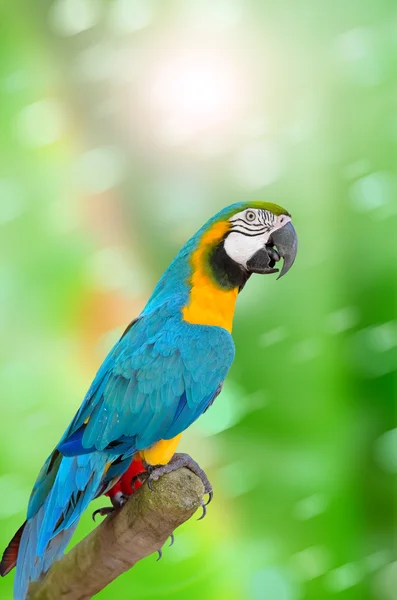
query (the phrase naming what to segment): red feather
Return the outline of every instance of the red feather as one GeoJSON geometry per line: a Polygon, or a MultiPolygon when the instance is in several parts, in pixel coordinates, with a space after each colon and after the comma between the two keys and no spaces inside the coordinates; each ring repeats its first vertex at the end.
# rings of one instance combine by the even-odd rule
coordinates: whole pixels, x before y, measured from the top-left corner
{"type": "Polygon", "coordinates": [[[146,472],[142,462],[139,458],[133,458],[131,464],[127,470],[120,479],[120,480],[105,494],[111,498],[114,497],[117,493],[121,493],[127,496],[131,495],[143,484],[140,482],[136,482],[133,488],[131,483],[133,478],[137,475],[141,473],[146,472]]]}
{"type": "Polygon", "coordinates": [[[2,560],[0,564],[0,575],[3,577],[9,573],[16,565],[17,557],[19,549],[21,539],[24,528],[26,524],[26,520],[18,530],[5,550],[3,554],[2,560]]]}

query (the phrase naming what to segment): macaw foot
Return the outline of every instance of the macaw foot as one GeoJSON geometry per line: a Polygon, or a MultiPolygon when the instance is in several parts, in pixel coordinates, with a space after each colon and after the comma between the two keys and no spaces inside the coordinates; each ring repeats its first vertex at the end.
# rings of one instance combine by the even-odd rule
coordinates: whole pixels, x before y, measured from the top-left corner
{"type": "MultiPolygon", "coordinates": [[[[173,532],[170,536],[170,541],[171,539],[169,546],[170,547],[174,544],[175,538],[173,532]]],[[[163,554],[162,549],[161,547],[158,551],[157,549],[158,556],[157,561],[158,561],[162,558],[163,554]]]]}
{"type": "Polygon", "coordinates": [[[120,492],[111,498],[113,506],[109,506],[103,507],[94,511],[92,515],[92,519],[96,522],[96,516],[98,515],[103,516],[107,516],[122,508],[128,499],[128,497],[120,492]]]}
{"type": "Polygon", "coordinates": [[[175,453],[170,462],[165,465],[154,466],[152,465],[145,465],[146,471],[136,476],[133,480],[133,482],[138,481],[142,482],[147,481],[149,489],[153,491],[152,483],[157,480],[162,476],[185,466],[200,478],[204,486],[204,493],[210,495],[206,504],[203,499],[201,504],[203,512],[199,520],[203,519],[207,511],[207,506],[211,501],[213,497],[213,490],[206,474],[192,458],[188,454],[180,453],[175,453]]]}

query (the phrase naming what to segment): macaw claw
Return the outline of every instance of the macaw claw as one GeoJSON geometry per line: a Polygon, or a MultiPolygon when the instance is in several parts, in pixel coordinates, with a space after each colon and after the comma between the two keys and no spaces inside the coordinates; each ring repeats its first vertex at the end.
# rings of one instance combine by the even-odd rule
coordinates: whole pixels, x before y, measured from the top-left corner
{"type": "Polygon", "coordinates": [[[108,516],[108,515],[113,513],[116,509],[116,508],[112,506],[107,506],[109,507],[103,507],[94,511],[92,514],[92,518],[95,523],[96,521],[96,517],[97,515],[104,516],[108,516]]]}
{"type": "MultiPolygon", "coordinates": [[[[160,560],[161,559],[163,555],[162,549],[161,547],[158,551],[157,549],[158,557],[156,561],[156,562],[160,560]]],[[[174,533],[171,533],[170,537],[171,541],[169,545],[170,548],[174,543],[175,541],[174,533]]]]}
{"type": "MultiPolygon", "coordinates": [[[[140,483],[142,484],[148,481],[148,476],[148,472],[144,470],[144,472],[139,473],[132,478],[131,483],[131,487],[134,488],[136,483],[140,483]]],[[[149,483],[150,482],[148,482],[148,486],[151,491],[153,491],[153,489],[149,483]]]]}
{"type": "Polygon", "coordinates": [[[103,507],[94,511],[92,515],[92,519],[96,522],[96,517],[99,513],[100,516],[107,516],[117,510],[123,507],[126,502],[129,498],[125,494],[119,493],[111,498],[112,506],[103,507]]]}
{"type": "Polygon", "coordinates": [[[203,520],[207,513],[207,504],[202,501],[201,504],[202,511],[202,515],[197,519],[198,521],[203,520]]]}

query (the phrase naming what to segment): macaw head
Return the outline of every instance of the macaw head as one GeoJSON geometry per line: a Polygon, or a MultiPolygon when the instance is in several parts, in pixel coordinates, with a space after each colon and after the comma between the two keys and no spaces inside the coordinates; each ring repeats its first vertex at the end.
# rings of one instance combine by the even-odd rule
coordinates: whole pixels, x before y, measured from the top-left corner
{"type": "MultiPolygon", "coordinates": [[[[190,292],[194,293],[196,299],[201,298],[202,308],[210,309],[214,302],[215,290],[232,291],[231,298],[235,298],[253,273],[270,274],[280,272],[276,265],[283,258],[283,264],[279,277],[285,275],[294,263],[297,251],[297,236],[291,220],[291,215],[282,207],[271,203],[254,201],[247,203],[237,203],[224,208],[203,225],[181,250],[164,273],[156,287],[145,309],[149,311],[154,303],[158,303],[165,298],[175,294],[178,285],[186,286],[190,292]],[[201,290],[197,295],[194,291],[201,290]]],[[[197,316],[190,316],[191,322],[200,322],[197,316]]]]}
{"type": "Polygon", "coordinates": [[[297,253],[297,236],[293,226],[291,216],[288,211],[275,204],[263,202],[251,202],[234,204],[221,211],[206,226],[208,234],[218,232],[217,235],[211,235],[213,243],[207,245],[208,251],[207,258],[212,272],[218,280],[223,280],[226,285],[230,279],[230,285],[236,284],[241,288],[252,273],[269,274],[280,272],[275,264],[284,259],[279,278],[286,274],[293,264],[297,253]]]}
{"type": "Polygon", "coordinates": [[[297,236],[291,221],[291,215],[280,206],[269,203],[259,202],[247,204],[241,210],[235,209],[229,219],[230,227],[224,239],[224,250],[229,257],[241,267],[251,273],[270,274],[280,271],[274,266],[282,258],[284,262],[279,278],[286,274],[293,264],[297,253],[297,236]]]}

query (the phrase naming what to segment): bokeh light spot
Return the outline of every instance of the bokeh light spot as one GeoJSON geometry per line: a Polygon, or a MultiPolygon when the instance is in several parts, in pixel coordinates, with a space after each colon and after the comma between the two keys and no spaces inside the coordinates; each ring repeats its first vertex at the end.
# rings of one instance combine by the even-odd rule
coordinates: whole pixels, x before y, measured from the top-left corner
{"type": "Polygon", "coordinates": [[[17,120],[17,134],[20,141],[26,145],[37,148],[49,145],[57,141],[63,134],[66,128],[66,116],[64,107],[60,102],[50,99],[44,99],[27,106],[22,109],[19,114],[17,120]]]}
{"type": "Polygon", "coordinates": [[[0,225],[13,220],[19,216],[24,211],[24,203],[22,199],[22,193],[19,186],[15,181],[4,179],[0,179],[0,225]]]}
{"type": "Polygon", "coordinates": [[[353,207],[360,212],[368,212],[380,208],[388,203],[393,195],[393,184],[388,174],[384,172],[376,172],[359,179],[351,186],[351,202],[353,207]]]}
{"type": "Polygon", "coordinates": [[[76,35],[94,26],[100,18],[100,5],[99,0],[56,0],[50,10],[49,19],[50,24],[55,32],[63,36],[71,36],[76,35]]]}
{"type": "Polygon", "coordinates": [[[249,137],[255,138],[259,138],[269,134],[270,124],[268,120],[263,114],[259,116],[255,116],[247,119],[244,124],[243,133],[249,137]]]}
{"type": "Polygon", "coordinates": [[[260,477],[259,470],[245,461],[239,461],[228,465],[218,470],[217,476],[221,484],[223,492],[230,497],[237,497],[247,492],[256,486],[260,477]]]}
{"type": "Polygon", "coordinates": [[[387,472],[397,473],[397,427],[384,433],[377,441],[375,447],[375,455],[379,465],[387,472]]]}
{"type": "Polygon", "coordinates": [[[357,585],[361,580],[363,576],[363,572],[359,565],[352,563],[348,563],[329,572],[326,577],[326,586],[330,591],[335,593],[343,591],[357,585]]]}
{"type": "Polygon", "coordinates": [[[325,323],[325,327],[328,332],[332,334],[338,334],[343,332],[352,328],[357,324],[359,320],[359,316],[357,308],[350,306],[349,307],[345,307],[333,312],[326,317],[325,323]]]}
{"type": "Polygon", "coordinates": [[[74,230],[79,226],[81,217],[81,209],[73,197],[68,197],[55,200],[50,204],[48,205],[47,220],[47,224],[49,232],[55,235],[69,233],[74,230]]]}
{"type": "Polygon", "coordinates": [[[262,534],[260,537],[242,538],[239,555],[240,560],[245,562],[251,573],[262,569],[264,564],[267,565],[273,565],[277,563],[285,552],[283,542],[280,538],[264,537],[262,534]]]}
{"type": "Polygon", "coordinates": [[[140,267],[132,264],[122,247],[114,246],[109,246],[99,250],[91,256],[87,264],[86,271],[88,279],[92,286],[96,289],[104,291],[109,290],[122,290],[132,292],[137,296],[146,292],[148,283],[146,275],[140,267]]]}
{"type": "Polygon", "coordinates": [[[25,71],[20,69],[11,73],[3,79],[3,89],[8,93],[13,93],[18,92],[25,88],[28,82],[27,79],[27,75],[25,71]]]}
{"type": "Polygon", "coordinates": [[[273,329],[262,334],[259,339],[259,345],[263,347],[267,347],[279,343],[283,341],[287,338],[287,331],[285,327],[281,326],[273,329]]]}
{"type": "Polygon", "coordinates": [[[239,185],[249,190],[255,190],[269,185],[279,179],[284,169],[284,161],[280,146],[276,141],[265,140],[256,140],[245,146],[238,152],[233,169],[234,175],[239,185]]]}
{"type": "Polygon", "coordinates": [[[298,600],[301,596],[300,590],[297,582],[293,581],[290,574],[285,570],[280,567],[275,567],[271,566],[255,573],[252,580],[251,591],[250,597],[254,600],[298,600]]]}
{"type": "Polygon", "coordinates": [[[208,32],[217,33],[223,33],[234,28],[241,22],[243,15],[243,3],[239,0],[218,0],[215,2],[211,0],[179,0],[179,17],[183,19],[187,26],[191,29],[203,31],[208,35],[208,32]]]}
{"type": "Polygon", "coordinates": [[[397,322],[389,322],[378,326],[370,327],[366,329],[370,346],[377,352],[386,352],[391,349],[397,346],[397,322]]]}
{"type": "Polygon", "coordinates": [[[153,17],[153,3],[149,0],[115,0],[112,4],[110,9],[109,22],[115,33],[127,33],[136,31],[144,28],[150,25],[153,17]]]}
{"type": "Polygon", "coordinates": [[[197,540],[193,535],[186,533],[180,533],[178,530],[178,537],[177,535],[178,543],[172,546],[172,550],[168,551],[166,557],[167,561],[173,562],[177,563],[192,557],[198,553],[197,540]],[[173,551],[176,549],[176,552],[173,551]]]}
{"type": "Polygon", "coordinates": [[[247,315],[249,310],[256,310],[258,303],[258,299],[260,296],[265,303],[266,297],[270,292],[269,286],[265,284],[268,283],[264,281],[264,277],[252,277],[250,280],[250,285],[245,287],[244,293],[240,294],[239,301],[239,309],[237,312],[237,319],[244,319],[244,315],[247,315]]]}
{"type": "Polygon", "coordinates": [[[371,32],[363,28],[355,28],[357,29],[352,29],[340,35],[336,41],[336,46],[337,52],[341,58],[347,61],[356,61],[363,57],[367,54],[371,41],[371,32]]]}
{"type": "Polygon", "coordinates": [[[371,165],[370,161],[366,158],[362,158],[351,163],[347,165],[343,168],[343,172],[344,176],[348,179],[356,179],[363,176],[368,173],[371,169],[371,165]]]}
{"type": "Polygon", "coordinates": [[[385,549],[374,553],[365,558],[364,562],[366,567],[369,572],[373,572],[378,570],[382,567],[386,565],[390,560],[390,552],[385,549]]]}
{"type": "Polygon", "coordinates": [[[30,490],[19,477],[12,474],[5,474],[0,477],[0,495],[1,499],[0,508],[0,519],[7,518],[22,512],[26,509],[26,503],[30,495],[30,490]]]}
{"type": "Polygon", "coordinates": [[[26,417],[25,421],[25,425],[28,431],[35,431],[49,425],[50,421],[49,414],[44,411],[35,411],[31,413],[26,417]]]}
{"type": "Polygon", "coordinates": [[[390,322],[384,324],[371,326],[356,332],[352,338],[353,346],[353,350],[349,355],[354,362],[361,370],[365,376],[378,377],[395,370],[397,365],[397,326],[396,322],[390,322]]]}
{"type": "Polygon", "coordinates": [[[179,226],[184,224],[193,228],[194,226],[193,222],[199,222],[207,219],[212,207],[210,195],[205,181],[193,173],[186,172],[177,174],[169,173],[162,177],[160,177],[150,185],[148,194],[155,203],[155,218],[160,227],[168,226],[165,228],[170,231],[170,236],[175,237],[175,225],[179,226]]]}
{"type": "Polygon", "coordinates": [[[321,345],[320,340],[312,338],[308,338],[310,339],[303,340],[295,345],[292,350],[292,359],[298,362],[304,362],[312,360],[318,357],[321,353],[321,345]]]}
{"type": "Polygon", "coordinates": [[[245,97],[242,93],[243,81],[243,74],[232,60],[219,51],[199,51],[192,49],[181,48],[179,52],[173,51],[160,60],[157,61],[147,75],[147,84],[143,88],[143,102],[145,111],[149,112],[153,125],[153,134],[158,140],[167,145],[176,145],[230,130],[241,115],[245,97]]]}
{"type": "Polygon", "coordinates": [[[307,520],[317,516],[323,513],[327,509],[328,505],[328,501],[327,497],[323,494],[318,493],[304,498],[298,502],[295,506],[294,511],[294,515],[297,519],[302,520],[307,520]]]}
{"type": "Polygon", "coordinates": [[[316,117],[311,114],[303,117],[295,122],[290,126],[288,128],[286,132],[286,136],[292,146],[293,145],[301,143],[309,139],[314,134],[316,125],[316,117]]]}
{"type": "Polygon", "coordinates": [[[376,598],[379,600],[395,600],[396,596],[397,584],[397,561],[387,565],[380,571],[375,580],[373,586],[376,593],[376,598]]]}
{"type": "Polygon", "coordinates": [[[80,157],[77,166],[77,174],[78,182],[85,191],[95,193],[102,193],[116,186],[123,178],[125,166],[125,160],[123,154],[118,148],[111,146],[102,146],[90,150],[80,157]]]}
{"type": "Polygon", "coordinates": [[[326,548],[318,546],[312,546],[292,556],[291,561],[292,567],[298,578],[304,581],[312,580],[325,574],[329,570],[330,562],[330,553],[326,548]]]}
{"type": "Polygon", "coordinates": [[[357,28],[346,32],[338,37],[336,43],[336,50],[337,54],[341,60],[345,61],[348,73],[353,81],[361,85],[368,86],[377,85],[382,79],[383,71],[376,39],[375,32],[368,28],[357,28]]]}
{"type": "Polygon", "coordinates": [[[78,77],[84,81],[95,82],[100,82],[112,77],[116,70],[116,65],[117,63],[115,53],[110,44],[101,42],[103,43],[94,44],[86,48],[80,53],[76,59],[76,64],[75,71],[78,77]]]}

